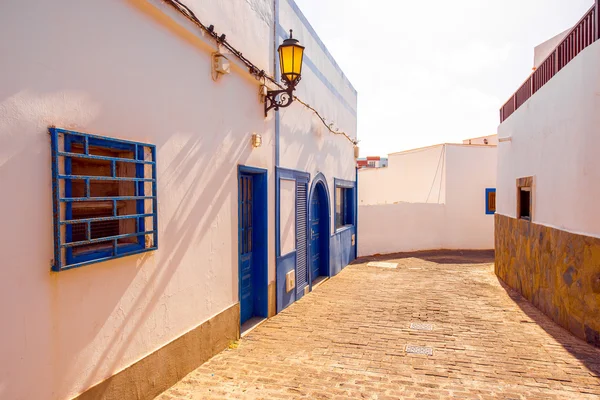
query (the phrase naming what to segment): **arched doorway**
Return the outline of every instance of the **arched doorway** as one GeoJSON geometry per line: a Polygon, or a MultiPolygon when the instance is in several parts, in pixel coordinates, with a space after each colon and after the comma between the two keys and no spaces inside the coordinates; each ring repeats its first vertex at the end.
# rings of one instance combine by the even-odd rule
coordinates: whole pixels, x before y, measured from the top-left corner
{"type": "Polygon", "coordinates": [[[329,248],[330,224],[329,199],[327,185],[323,175],[319,174],[313,182],[309,206],[309,265],[311,285],[320,277],[325,277],[330,275],[329,270],[329,248]]]}

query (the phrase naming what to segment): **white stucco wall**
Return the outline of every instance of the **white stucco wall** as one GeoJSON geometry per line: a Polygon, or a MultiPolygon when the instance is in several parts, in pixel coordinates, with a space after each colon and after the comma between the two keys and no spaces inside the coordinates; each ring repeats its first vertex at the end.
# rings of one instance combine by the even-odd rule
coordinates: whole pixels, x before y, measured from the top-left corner
{"type": "MultiPolygon", "coordinates": [[[[302,78],[295,94],[305,102],[314,108],[340,131],[346,132],[354,140],[357,136],[357,93],[339,67],[333,60],[313,29],[292,0],[278,0],[279,33],[287,38],[289,34],[289,29],[293,29],[294,36],[306,47],[302,78]]],[[[330,211],[334,216],[334,178],[355,181],[354,145],[342,135],[335,135],[328,130],[314,113],[299,103],[293,103],[290,107],[280,110],[280,167],[310,173],[312,180],[318,173],[322,173],[327,181],[330,198],[330,211]]],[[[281,221],[288,219],[289,215],[281,213],[281,221]]],[[[331,232],[335,232],[333,217],[331,219],[331,232]]],[[[283,40],[280,35],[279,42],[283,40]]]]}
{"type": "Polygon", "coordinates": [[[395,171],[392,159],[387,174],[380,174],[378,182],[370,181],[370,192],[365,195],[363,178],[372,176],[371,172],[367,173],[359,172],[359,256],[421,250],[444,249],[492,249],[494,245],[494,217],[485,213],[485,189],[495,188],[497,157],[497,150],[496,146],[447,144],[429,148],[428,152],[410,153],[413,166],[430,165],[433,159],[430,153],[434,149],[443,149],[443,163],[444,183],[440,197],[445,199],[444,203],[434,204],[422,202],[398,202],[394,204],[386,204],[373,197],[381,193],[387,195],[386,187],[398,185],[410,194],[411,189],[407,183],[414,183],[417,194],[425,189],[419,181],[410,180],[406,181],[403,176],[391,174],[395,171]],[[363,196],[368,196],[370,204],[364,205],[363,196]],[[419,163],[415,158],[419,155],[424,159],[419,163]]]}
{"type": "MultiPolygon", "coordinates": [[[[0,286],[0,312],[3,322],[0,350],[0,399],[67,399],[108,378],[238,302],[238,204],[237,165],[268,169],[269,283],[275,281],[275,112],[265,118],[258,95],[260,83],[231,55],[232,73],[215,82],[211,78],[211,54],[217,47],[194,25],[160,0],[109,0],[98,2],[8,0],[0,6],[0,183],[13,194],[0,198],[0,205],[9,212],[3,217],[0,244],[4,277],[0,286]],[[144,255],[127,257],[59,273],[50,273],[53,241],[49,135],[47,129],[49,125],[106,136],[150,143],[157,145],[159,250],[144,255]],[[253,150],[250,144],[251,133],[262,134],[263,146],[253,150]]],[[[238,0],[220,1],[188,0],[184,1],[206,25],[211,24],[260,68],[274,76],[275,45],[273,35],[276,17],[279,30],[294,29],[294,34],[307,48],[303,77],[296,94],[341,130],[356,138],[356,92],[291,0],[238,0]]],[[[331,134],[311,111],[297,103],[280,112],[280,166],[326,176],[332,203],[335,178],[355,180],[353,145],[342,136],[331,134]]],[[[287,250],[295,246],[293,189],[282,184],[282,247],[287,250]]]]}
{"type": "Polygon", "coordinates": [[[392,253],[444,248],[445,224],[445,216],[446,212],[444,204],[408,203],[359,206],[358,245],[359,257],[380,254],[388,254],[392,253]]]}
{"type": "MultiPolygon", "coordinates": [[[[232,73],[216,83],[211,80],[210,55],[216,48],[199,34],[198,28],[158,0],[46,1],[6,1],[0,4],[0,181],[4,190],[0,200],[3,212],[0,247],[3,276],[0,286],[0,315],[2,319],[0,350],[0,399],[68,399],[110,376],[238,302],[237,205],[237,163],[269,169],[269,227],[274,226],[274,123],[263,118],[263,106],[258,100],[259,83],[234,62],[232,73]],[[49,272],[53,252],[49,125],[157,145],[159,250],[59,273],[49,272]],[[252,151],[249,138],[254,131],[263,135],[263,147],[252,151]]],[[[271,71],[272,29],[268,16],[273,2],[262,0],[203,1],[188,0],[199,16],[222,31],[262,68],[271,71]]],[[[274,280],[274,257],[269,258],[270,281],[274,280]]],[[[268,248],[274,249],[274,232],[270,230],[268,248]]]]}
{"type": "Polygon", "coordinates": [[[485,214],[485,189],[496,187],[497,148],[493,146],[459,145],[448,145],[446,160],[446,224],[444,242],[444,248],[455,249],[494,249],[494,216],[485,214]]]}
{"type": "Polygon", "coordinates": [[[540,44],[534,48],[534,68],[538,68],[546,59],[551,53],[565,38],[572,28],[569,28],[563,32],[540,44]]]}
{"type": "Polygon", "coordinates": [[[600,237],[600,215],[597,211],[600,192],[600,158],[597,153],[600,148],[600,136],[597,131],[600,124],[600,96],[600,76],[597,69],[600,64],[600,41],[584,50],[576,57],[498,128],[499,138],[512,138],[509,142],[500,142],[498,156],[498,213],[516,218],[516,178],[534,176],[533,205],[533,222],[585,235],[600,237]]]}
{"type": "Polygon", "coordinates": [[[296,181],[290,180],[282,179],[280,183],[280,213],[281,217],[280,224],[280,236],[281,254],[285,255],[295,250],[296,246],[295,240],[296,230],[296,220],[295,215],[296,203],[295,199],[296,187],[296,181]]]}
{"type": "Polygon", "coordinates": [[[359,169],[359,205],[393,204],[398,202],[415,203],[428,203],[443,204],[445,200],[445,145],[440,145],[390,154],[388,158],[389,163],[387,168],[377,169],[359,169]]]}

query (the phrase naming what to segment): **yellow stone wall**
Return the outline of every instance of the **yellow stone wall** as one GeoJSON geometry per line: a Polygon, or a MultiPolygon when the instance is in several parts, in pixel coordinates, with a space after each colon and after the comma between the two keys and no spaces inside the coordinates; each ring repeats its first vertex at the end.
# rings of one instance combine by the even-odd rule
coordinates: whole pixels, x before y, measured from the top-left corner
{"type": "Polygon", "coordinates": [[[556,322],[577,336],[600,348],[600,239],[576,234],[545,226],[496,214],[495,219],[495,243],[496,257],[495,272],[507,285],[518,291],[533,304],[556,322]]]}

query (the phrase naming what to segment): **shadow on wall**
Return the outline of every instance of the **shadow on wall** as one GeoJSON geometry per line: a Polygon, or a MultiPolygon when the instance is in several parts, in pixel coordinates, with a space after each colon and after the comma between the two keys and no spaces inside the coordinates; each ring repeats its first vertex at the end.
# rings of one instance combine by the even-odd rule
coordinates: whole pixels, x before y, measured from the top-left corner
{"type": "MultiPolygon", "coordinates": [[[[496,277],[510,298],[519,306],[522,311],[547,333],[555,339],[561,346],[585,365],[593,375],[600,378],[600,350],[594,347],[583,340],[578,338],[562,327],[545,315],[525,298],[515,290],[511,288],[500,279],[496,277]]],[[[520,321],[523,323],[532,323],[529,321],[520,321]]]]}
{"type": "MultiPolygon", "coordinates": [[[[3,363],[0,367],[0,398],[45,398],[74,395],[73,390],[87,389],[142,357],[154,347],[168,343],[185,332],[180,323],[171,330],[188,310],[167,309],[170,297],[190,295],[189,307],[196,306],[198,313],[204,315],[218,308],[210,299],[221,291],[237,293],[237,276],[234,272],[230,288],[214,285],[216,275],[224,280],[223,261],[237,260],[237,247],[219,239],[219,231],[231,230],[236,238],[237,185],[235,164],[245,164],[251,154],[247,133],[264,129],[260,103],[247,101],[255,96],[254,89],[233,75],[223,83],[210,103],[200,89],[209,74],[209,63],[201,59],[205,72],[194,62],[178,64],[178,74],[196,79],[179,80],[165,63],[157,63],[154,53],[144,52],[132,57],[128,46],[114,46],[114,56],[96,60],[78,58],[58,72],[39,67],[45,74],[28,65],[25,76],[17,74],[18,63],[10,64],[6,75],[20,77],[0,89],[0,131],[0,182],[17,195],[3,197],[3,208],[14,211],[3,215],[4,234],[0,244],[5,268],[0,293],[0,313],[3,317],[3,343],[0,347],[3,363]],[[50,123],[98,134],[140,133],[157,147],[159,182],[159,251],[97,264],[57,274],[49,272],[52,253],[52,206],[50,172],[50,146],[46,129],[50,123]],[[147,70],[145,78],[123,77],[121,70],[113,68],[115,59],[131,59],[132,71],[147,70]],[[102,79],[90,80],[86,70],[94,61],[98,62],[94,70],[103,70],[102,79]],[[192,259],[203,242],[213,252],[202,259],[192,259]],[[221,105],[225,100],[231,104],[231,115],[223,115],[221,105]],[[129,79],[133,89],[119,92],[120,84],[129,79]],[[231,221],[223,221],[219,213],[232,215],[231,221]],[[179,281],[171,284],[177,271],[179,281]],[[179,98],[195,100],[184,103],[179,98]],[[240,94],[239,87],[248,89],[240,94]]],[[[200,319],[187,318],[187,330],[201,323],[200,319]]],[[[126,35],[118,29],[112,29],[116,43],[126,35]]],[[[118,27],[134,32],[124,20],[118,27]]],[[[71,31],[87,31],[73,25],[71,31]]],[[[110,18],[125,18],[116,13],[110,18]]],[[[77,24],[87,24],[82,18],[77,24]]]]}
{"type": "Polygon", "coordinates": [[[438,264],[457,264],[461,265],[478,264],[494,263],[495,254],[494,250],[433,250],[427,251],[408,252],[379,255],[378,254],[366,257],[362,257],[354,261],[353,264],[361,263],[365,263],[373,261],[385,261],[400,260],[410,258],[414,258],[438,264]]]}
{"type": "MultiPolygon", "coordinates": [[[[187,188],[172,217],[161,231],[161,248],[168,249],[169,253],[164,253],[152,273],[147,279],[145,287],[136,299],[129,312],[122,319],[128,323],[123,323],[115,333],[112,341],[104,350],[98,360],[105,360],[109,354],[114,361],[109,368],[110,374],[118,373],[120,365],[128,347],[156,307],[160,297],[164,296],[166,288],[176,271],[185,266],[184,261],[189,250],[202,240],[204,235],[210,235],[212,225],[218,222],[218,215],[222,205],[232,206],[231,215],[235,215],[237,203],[232,199],[226,199],[233,194],[237,196],[236,185],[228,187],[232,177],[224,180],[222,174],[215,173],[209,166],[214,164],[212,158],[205,156],[207,148],[214,148],[223,140],[223,136],[215,135],[191,136],[180,153],[162,174],[168,186],[186,186],[187,188]],[[200,186],[205,187],[200,196],[194,196],[200,186]],[[207,175],[212,175],[207,182],[202,182],[207,175]],[[201,143],[211,138],[210,143],[201,143]]],[[[241,158],[247,143],[239,140],[236,149],[231,149],[229,162],[237,163],[241,158]]],[[[98,373],[102,364],[98,363],[85,386],[90,387],[105,377],[98,373]]],[[[217,290],[210,287],[211,280],[206,279],[204,287],[198,288],[207,298],[211,298],[210,292],[217,290]]],[[[228,175],[238,173],[233,167],[228,175]]],[[[197,272],[213,274],[205,269],[197,272]]],[[[146,258],[138,268],[143,268],[146,258]]],[[[190,321],[196,325],[202,321],[190,321]]]]}
{"type": "Polygon", "coordinates": [[[318,172],[323,172],[328,184],[332,184],[334,178],[345,178],[344,173],[348,173],[353,177],[348,180],[354,180],[354,171],[355,167],[353,155],[353,149],[354,145],[343,136],[333,134],[325,127],[314,113],[298,103],[294,103],[290,109],[281,110],[281,131],[282,145],[280,150],[281,154],[281,166],[297,170],[310,172],[315,165],[318,172]],[[324,172],[326,168],[331,166],[331,162],[337,165],[335,169],[339,171],[339,176],[329,176],[324,172]],[[348,167],[348,171],[341,171],[343,167],[348,167]],[[348,158],[348,163],[343,162],[348,158]],[[285,146],[290,144],[294,146],[285,146]]]}

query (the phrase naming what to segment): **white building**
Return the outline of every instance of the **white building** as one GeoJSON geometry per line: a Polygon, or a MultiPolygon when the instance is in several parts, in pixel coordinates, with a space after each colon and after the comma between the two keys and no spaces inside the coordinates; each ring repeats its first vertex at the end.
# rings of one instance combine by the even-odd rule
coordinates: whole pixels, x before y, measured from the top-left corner
{"type": "MultiPolygon", "coordinates": [[[[496,146],[491,144],[442,144],[390,154],[388,167],[383,169],[359,169],[359,256],[421,250],[444,249],[491,249],[494,245],[493,219],[496,181],[496,146]]],[[[490,136],[489,141],[493,142],[495,138],[490,136]]]]}
{"type": "Polygon", "coordinates": [[[0,175],[3,215],[0,245],[4,275],[0,287],[1,342],[0,347],[0,399],[152,398],[240,336],[240,323],[272,316],[311,290],[316,277],[335,275],[356,256],[356,175],[354,155],[357,93],[292,0],[184,0],[187,10],[173,0],[10,1],[0,4],[0,175]],[[264,115],[261,85],[277,88],[259,75],[279,76],[276,49],[290,30],[306,49],[302,76],[293,105],[264,115]],[[340,129],[334,134],[303,101],[340,129]]]}
{"type": "Polygon", "coordinates": [[[600,347],[600,214],[597,209],[600,193],[600,135],[598,129],[600,125],[600,77],[599,7],[597,2],[573,28],[536,48],[536,70],[502,108],[498,151],[498,188],[496,226],[496,274],[509,285],[517,290],[555,321],[583,339],[600,347]]]}

